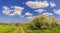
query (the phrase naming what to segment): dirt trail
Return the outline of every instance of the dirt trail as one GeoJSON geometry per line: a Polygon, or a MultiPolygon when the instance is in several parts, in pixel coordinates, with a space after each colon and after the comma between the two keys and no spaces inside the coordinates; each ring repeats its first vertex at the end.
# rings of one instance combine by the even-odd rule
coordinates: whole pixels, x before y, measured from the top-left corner
{"type": "Polygon", "coordinates": [[[19,26],[21,27],[17,27],[16,30],[15,30],[9,33],[18,33],[19,28],[21,33],[25,33],[23,27],[19,26]]]}
{"type": "Polygon", "coordinates": [[[18,28],[12,33],[18,33],[19,28],[18,28]]]}
{"type": "Polygon", "coordinates": [[[23,27],[21,27],[21,33],[25,33],[23,27]]]}

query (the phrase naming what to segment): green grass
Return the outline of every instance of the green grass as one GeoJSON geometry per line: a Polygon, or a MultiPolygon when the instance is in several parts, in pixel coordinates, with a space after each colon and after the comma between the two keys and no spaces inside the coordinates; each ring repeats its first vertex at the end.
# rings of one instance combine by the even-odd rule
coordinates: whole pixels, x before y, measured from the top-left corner
{"type": "Polygon", "coordinates": [[[40,30],[42,29],[36,30],[25,29],[23,30],[27,33],[60,33],[60,27],[53,27],[55,28],[44,29],[40,30]]]}
{"type": "Polygon", "coordinates": [[[16,28],[14,26],[10,25],[0,25],[0,33],[8,33],[14,30],[16,28]]]}
{"type": "MultiPolygon", "coordinates": [[[[60,33],[60,26],[53,27],[46,29],[42,29],[36,30],[32,30],[28,28],[27,27],[27,26],[22,25],[20,26],[24,27],[24,32],[27,33],[60,33]]],[[[16,29],[15,26],[11,25],[0,25],[0,33],[8,33],[14,31],[16,29]]],[[[18,33],[21,33],[21,30],[19,26],[18,29],[19,27],[18,33]]]]}

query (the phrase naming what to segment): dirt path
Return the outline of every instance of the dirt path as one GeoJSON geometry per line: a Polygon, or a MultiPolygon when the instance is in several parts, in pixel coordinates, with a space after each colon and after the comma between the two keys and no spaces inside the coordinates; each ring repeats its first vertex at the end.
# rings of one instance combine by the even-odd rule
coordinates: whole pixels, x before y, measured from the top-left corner
{"type": "Polygon", "coordinates": [[[18,28],[12,33],[18,33],[19,28],[18,28]]]}
{"type": "Polygon", "coordinates": [[[9,33],[18,33],[19,28],[21,33],[25,33],[23,27],[19,26],[21,27],[17,27],[16,30],[15,30],[9,33]]]}
{"type": "Polygon", "coordinates": [[[21,27],[21,33],[25,33],[23,27],[21,27]]]}

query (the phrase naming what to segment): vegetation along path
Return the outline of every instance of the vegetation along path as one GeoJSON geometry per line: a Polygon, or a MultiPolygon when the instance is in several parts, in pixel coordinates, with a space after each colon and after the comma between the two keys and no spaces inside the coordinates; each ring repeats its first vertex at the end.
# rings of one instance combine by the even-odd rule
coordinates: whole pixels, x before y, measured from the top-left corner
{"type": "Polygon", "coordinates": [[[25,33],[23,27],[21,26],[19,27],[18,27],[13,31],[9,33],[18,33],[18,31],[22,33],[25,33]]]}

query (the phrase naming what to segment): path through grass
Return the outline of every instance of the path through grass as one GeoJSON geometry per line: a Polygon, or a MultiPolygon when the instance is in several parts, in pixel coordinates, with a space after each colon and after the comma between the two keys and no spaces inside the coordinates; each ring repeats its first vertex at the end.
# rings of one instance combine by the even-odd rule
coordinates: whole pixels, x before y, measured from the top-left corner
{"type": "Polygon", "coordinates": [[[15,27],[17,28],[13,31],[9,33],[25,33],[25,32],[22,26],[18,27],[15,27]]]}

